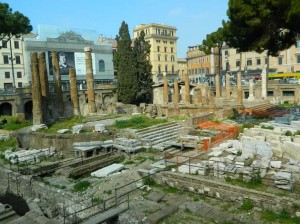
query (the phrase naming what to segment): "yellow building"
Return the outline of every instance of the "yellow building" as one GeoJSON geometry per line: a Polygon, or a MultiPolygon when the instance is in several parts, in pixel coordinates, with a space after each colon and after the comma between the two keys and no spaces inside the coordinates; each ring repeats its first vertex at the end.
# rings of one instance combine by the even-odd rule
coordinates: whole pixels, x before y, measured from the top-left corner
{"type": "Polygon", "coordinates": [[[212,54],[209,55],[199,50],[198,46],[190,46],[188,47],[187,56],[187,71],[189,76],[192,83],[203,83],[214,82],[214,77],[215,75],[218,71],[218,57],[217,49],[212,49],[212,54]]]}
{"type": "Polygon", "coordinates": [[[172,26],[167,26],[167,25],[151,23],[152,24],[141,24],[134,28],[134,38],[137,38],[142,30],[145,32],[145,41],[149,42],[151,46],[150,55],[150,62],[152,65],[153,82],[157,82],[163,79],[163,74],[166,74],[170,80],[174,79],[174,78],[178,77],[177,51],[177,41],[178,37],[176,35],[176,28],[172,26]]]}
{"type": "Polygon", "coordinates": [[[178,72],[179,78],[183,80],[184,79],[184,75],[187,74],[187,62],[186,58],[178,58],[177,60],[178,68],[178,72]]]}

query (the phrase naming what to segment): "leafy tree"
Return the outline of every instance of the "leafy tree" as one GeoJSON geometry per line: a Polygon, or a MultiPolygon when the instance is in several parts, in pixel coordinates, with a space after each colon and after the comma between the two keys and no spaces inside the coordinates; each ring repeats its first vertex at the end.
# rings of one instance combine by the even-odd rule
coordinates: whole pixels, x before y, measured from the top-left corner
{"type": "Polygon", "coordinates": [[[206,54],[211,54],[211,48],[216,48],[217,46],[218,52],[218,56],[219,62],[218,60],[219,69],[218,73],[220,74],[221,70],[221,52],[225,39],[225,35],[224,33],[225,31],[223,27],[219,27],[217,31],[211,33],[206,36],[206,39],[203,40],[201,45],[199,45],[199,50],[204,52],[206,54]]]}
{"type": "MultiPolygon", "coordinates": [[[[7,3],[1,3],[0,1],[0,41],[4,39],[7,40],[1,45],[5,45],[13,36],[19,37],[22,34],[26,34],[31,32],[32,31],[32,27],[30,24],[30,20],[25,16],[21,13],[17,11],[16,12],[12,12],[12,10],[7,3]]],[[[2,46],[0,46],[1,50],[2,46]]]]}
{"type": "Polygon", "coordinates": [[[268,55],[277,56],[281,50],[286,49],[295,44],[300,30],[300,0],[229,0],[227,13],[229,21],[223,23],[223,26],[226,31],[226,42],[232,47],[237,48],[240,52],[255,51],[260,53],[267,50],[268,55]]]}
{"type": "Polygon", "coordinates": [[[128,104],[134,103],[136,99],[136,94],[139,89],[138,85],[137,80],[135,65],[133,52],[131,47],[132,43],[128,29],[128,25],[123,21],[119,30],[119,35],[116,36],[117,45],[118,47],[113,59],[114,65],[117,72],[117,77],[118,81],[117,83],[118,101],[128,104]]]}
{"type": "Polygon", "coordinates": [[[144,40],[145,35],[144,31],[141,31],[139,37],[134,40],[133,53],[134,55],[136,72],[138,84],[138,91],[136,97],[136,102],[135,102],[137,105],[142,102],[147,103],[151,103],[152,101],[152,85],[151,72],[152,66],[150,63],[149,58],[151,45],[147,42],[144,40]]]}

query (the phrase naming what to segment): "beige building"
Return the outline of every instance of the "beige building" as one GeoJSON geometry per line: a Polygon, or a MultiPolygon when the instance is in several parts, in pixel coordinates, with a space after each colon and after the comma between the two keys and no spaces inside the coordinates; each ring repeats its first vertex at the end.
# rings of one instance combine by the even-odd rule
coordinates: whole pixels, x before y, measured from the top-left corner
{"type": "Polygon", "coordinates": [[[37,36],[33,34],[29,34],[19,37],[21,38],[12,37],[8,42],[8,39],[3,39],[1,43],[0,42],[1,47],[0,52],[0,89],[5,92],[12,92],[16,88],[20,88],[27,87],[29,83],[28,79],[28,75],[26,74],[24,54],[24,38],[28,37],[32,37],[37,36]]]}
{"type": "Polygon", "coordinates": [[[252,52],[246,52],[238,53],[236,49],[225,46],[222,50],[222,59],[223,75],[226,71],[225,68],[229,70],[232,75],[235,76],[239,69],[241,63],[242,77],[243,80],[248,80],[249,78],[253,78],[260,79],[261,72],[269,66],[269,73],[283,73],[300,72],[300,41],[298,41],[297,44],[292,46],[288,49],[281,51],[277,57],[267,56],[266,51],[262,53],[252,52]],[[269,65],[267,64],[269,59],[269,65]]]}
{"type": "Polygon", "coordinates": [[[183,77],[186,73],[187,75],[187,60],[184,58],[178,58],[177,61],[178,68],[178,72],[179,78],[183,80],[183,77]]]}
{"type": "Polygon", "coordinates": [[[177,41],[178,37],[176,35],[176,28],[172,26],[167,26],[167,25],[151,23],[152,24],[141,24],[134,28],[134,33],[133,37],[137,38],[142,30],[145,32],[145,40],[149,42],[151,46],[150,55],[150,62],[152,65],[153,82],[157,82],[163,80],[163,74],[167,75],[169,80],[173,80],[173,79],[178,77],[177,51],[177,41]]]}
{"type": "Polygon", "coordinates": [[[190,80],[191,83],[207,83],[214,82],[215,78],[215,75],[218,71],[219,66],[218,65],[218,59],[219,57],[217,49],[213,49],[211,50],[212,54],[209,55],[204,53],[205,52],[200,51],[198,46],[190,46],[188,47],[187,56],[187,70],[190,80]]]}

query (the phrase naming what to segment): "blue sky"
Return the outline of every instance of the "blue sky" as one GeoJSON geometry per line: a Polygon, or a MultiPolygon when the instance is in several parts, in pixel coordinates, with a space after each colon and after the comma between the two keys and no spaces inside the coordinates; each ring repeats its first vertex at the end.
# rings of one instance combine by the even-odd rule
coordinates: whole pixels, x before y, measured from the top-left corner
{"type": "Polygon", "coordinates": [[[110,37],[114,38],[118,33],[122,20],[128,24],[131,37],[133,37],[133,28],[139,24],[156,23],[174,26],[177,28],[177,35],[179,38],[177,44],[178,58],[185,58],[188,46],[200,44],[206,35],[217,30],[222,24],[222,20],[227,20],[226,10],[228,1],[226,0],[146,0],[84,0],[4,0],[3,2],[8,3],[13,11],[19,11],[29,18],[33,27],[33,32],[36,33],[38,24],[59,26],[82,29],[95,30],[99,35],[101,34],[105,37],[110,37]]]}

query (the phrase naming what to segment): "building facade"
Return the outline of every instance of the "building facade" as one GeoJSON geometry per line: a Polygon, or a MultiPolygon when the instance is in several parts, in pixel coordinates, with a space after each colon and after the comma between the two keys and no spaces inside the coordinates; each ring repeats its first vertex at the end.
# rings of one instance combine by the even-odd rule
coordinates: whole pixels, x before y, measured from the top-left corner
{"type": "Polygon", "coordinates": [[[219,66],[218,65],[219,57],[217,49],[215,48],[211,50],[212,54],[209,55],[204,53],[205,52],[200,51],[198,46],[190,46],[188,47],[187,56],[187,71],[190,78],[190,82],[193,83],[214,83],[215,79],[215,75],[218,71],[219,66]]]}
{"type": "Polygon", "coordinates": [[[0,90],[3,92],[13,92],[17,88],[23,88],[28,86],[29,82],[28,78],[25,73],[25,64],[26,58],[25,60],[24,38],[32,37],[33,38],[37,36],[33,34],[27,34],[29,35],[24,35],[18,38],[14,36],[9,40],[4,38],[1,43],[0,55],[1,53],[0,60],[0,90]]]}
{"type": "Polygon", "coordinates": [[[178,76],[177,51],[177,41],[178,37],[176,35],[176,28],[172,26],[167,26],[167,25],[151,23],[152,24],[141,24],[134,28],[134,38],[137,38],[142,30],[145,32],[145,41],[148,41],[151,46],[150,55],[150,62],[152,66],[153,81],[156,82],[162,80],[164,72],[169,78],[169,79],[173,79],[178,76]]]}

